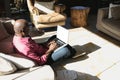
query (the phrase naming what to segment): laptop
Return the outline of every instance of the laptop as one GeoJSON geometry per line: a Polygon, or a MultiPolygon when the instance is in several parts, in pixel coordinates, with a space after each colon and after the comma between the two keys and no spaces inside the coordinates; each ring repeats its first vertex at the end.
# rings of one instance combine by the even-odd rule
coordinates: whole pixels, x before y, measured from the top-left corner
{"type": "Polygon", "coordinates": [[[54,52],[55,52],[64,47],[68,45],[69,43],[69,30],[59,25],[57,27],[56,40],[55,38],[56,43],[57,41],[58,47],[54,52]]]}
{"type": "MultiPolygon", "coordinates": [[[[69,44],[69,41],[70,41],[70,33],[69,33],[69,30],[64,27],[63,27],[59,25],[57,26],[57,34],[56,34],[56,38],[55,38],[56,39],[55,41],[57,42],[58,45],[59,45],[58,48],[54,52],[58,51],[60,49],[66,46],[69,44]]],[[[76,49],[74,49],[75,50],[75,55],[72,58],[75,58],[86,55],[86,52],[84,50],[80,50],[79,49],[76,51],[76,49]]],[[[75,47],[74,47],[75,48],[75,47]]]]}

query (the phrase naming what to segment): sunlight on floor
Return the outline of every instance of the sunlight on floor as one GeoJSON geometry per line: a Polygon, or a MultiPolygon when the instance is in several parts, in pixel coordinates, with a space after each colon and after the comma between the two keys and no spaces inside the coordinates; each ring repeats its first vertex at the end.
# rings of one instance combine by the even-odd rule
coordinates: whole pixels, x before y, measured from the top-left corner
{"type": "MultiPolygon", "coordinates": [[[[95,76],[100,77],[98,76],[102,77],[101,76],[104,72],[108,70],[113,66],[119,62],[120,62],[120,47],[117,46],[111,42],[92,32],[83,27],[78,27],[80,28],[69,29],[70,44],[69,42],[69,44],[74,47],[74,46],[78,46],[79,47],[78,50],[81,50],[81,47],[88,55],[83,57],[79,57],[75,59],[69,60],[67,60],[57,65],[55,65],[55,68],[57,72],[58,70],[58,74],[59,76],[59,71],[63,70],[67,70],[70,71],[68,70],[72,71],[71,70],[76,72],[80,74],[78,75],[83,75],[84,75],[85,78],[85,75],[88,76],[88,75],[93,76],[92,78],[95,78],[95,79],[92,80],[99,80],[99,78],[97,78],[95,76]]],[[[31,37],[37,42],[43,42],[49,38],[51,36],[56,34],[56,31],[52,31],[54,32],[47,32],[43,35],[41,36],[31,37]]],[[[83,80],[87,79],[82,79],[83,77],[83,76],[82,77],[81,79],[83,80]]],[[[90,78],[92,77],[88,77],[89,78],[90,78]]]]}

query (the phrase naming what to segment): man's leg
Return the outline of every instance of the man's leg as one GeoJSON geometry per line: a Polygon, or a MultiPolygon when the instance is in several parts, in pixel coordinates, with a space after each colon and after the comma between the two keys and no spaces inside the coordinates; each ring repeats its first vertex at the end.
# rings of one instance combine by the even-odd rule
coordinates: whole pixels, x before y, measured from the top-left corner
{"type": "Polygon", "coordinates": [[[71,54],[67,47],[63,47],[63,48],[55,52],[53,52],[52,56],[51,54],[51,58],[53,61],[57,61],[61,59],[68,58],[70,55],[71,54]]]}
{"type": "Polygon", "coordinates": [[[64,47],[57,51],[52,53],[49,57],[47,63],[47,64],[51,64],[59,60],[67,58],[71,58],[75,55],[76,51],[76,50],[69,45],[65,46],[67,47],[64,47]]]}

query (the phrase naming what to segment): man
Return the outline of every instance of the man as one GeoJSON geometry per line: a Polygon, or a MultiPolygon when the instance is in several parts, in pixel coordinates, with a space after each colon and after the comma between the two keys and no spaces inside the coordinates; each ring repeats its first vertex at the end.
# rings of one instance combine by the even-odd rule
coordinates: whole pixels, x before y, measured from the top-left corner
{"type": "Polygon", "coordinates": [[[16,50],[19,53],[33,60],[40,65],[42,65],[48,63],[50,64],[57,61],[61,59],[72,57],[75,53],[74,53],[69,50],[70,48],[70,46],[66,47],[64,47],[61,49],[55,52],[53,51],[58,47],[56,42],[50,38],[47,42],[42,45],[39,45],[33,40],[32,39],[29,35],[29,33],[28,35],[29,29],[28,22],[26,20],[22,19],[17,19],[19,20],[16,20],[14,24],[14,28],[15,34],[13,40],[13,44],[16,50]]]}

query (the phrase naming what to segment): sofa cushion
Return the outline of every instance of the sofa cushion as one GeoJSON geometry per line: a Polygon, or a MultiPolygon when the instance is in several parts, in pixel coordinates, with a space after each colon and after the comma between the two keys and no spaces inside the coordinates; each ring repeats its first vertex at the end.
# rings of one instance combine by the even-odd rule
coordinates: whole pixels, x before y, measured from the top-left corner
{"type": "Polygon", "coordinates": [[[58,13],[57,13],[53,12],[55,13],[43,14],[42,16],[42,14],[38,16],[33,17],[36,18],[33,20],[37,20],[38,23],[51,23],[56,22],[63,21],[67,18],[66,17],[58,13]]]}
{"type": "Polygon", "coordinates": [[[112,14],[111,9],[113,7],[120,6],[120,4],[116,4],[110,3],[109,8],[108,18],[112,18],[111,12],[112,14]]]}
{"type": "Polygon", "coordinates": [[[14,64],[13,64],[9,61],[4,58],[0,57],[0,75],[4,75],[12,73],[16,71],[17,69],[14,64]]]}
{"type": "Polygon", "coordinates": [[[21,55],[17,54],[9,54],[11,55],[0,53],[0,56],[10,61],[15,64],[18,69],[23,69],[30,68],[37,65],[36,64],[34,61],[33,61],[29,59],[28,59],[25,57],[21,55]]]}
{"type": "Polygon", "coordinates": [[[5,38],[9,36],[9,35],[4,27],[2,22],[0,20],[0,41],[5,38]]]}
{"type": "Polygon", "coordinates": [[[115,6],[117,7],[112,7],[111,10],[111,14],[113,19],[120,19],[120,6],[115,6]]]}
{"type": "Polygon", "coordinates": [[[120,20],[115,20],[111,18],[112,19],[103,19],[103,23],[107,26],[103,26],[104,28],[110,31],[115,34],[120,36],[120,20]],[[108,26],[109,26],[109,27],[108,28],[108,26]]]}
{"type": "Polygon", "coordinates": [[[10,36],[6,38],[5,39],[0,41],[0,52],[6,53],[11,54],[9,53],[14,53],[14,48],[12,42],[13,37],[11,36],[10,36]]]}

